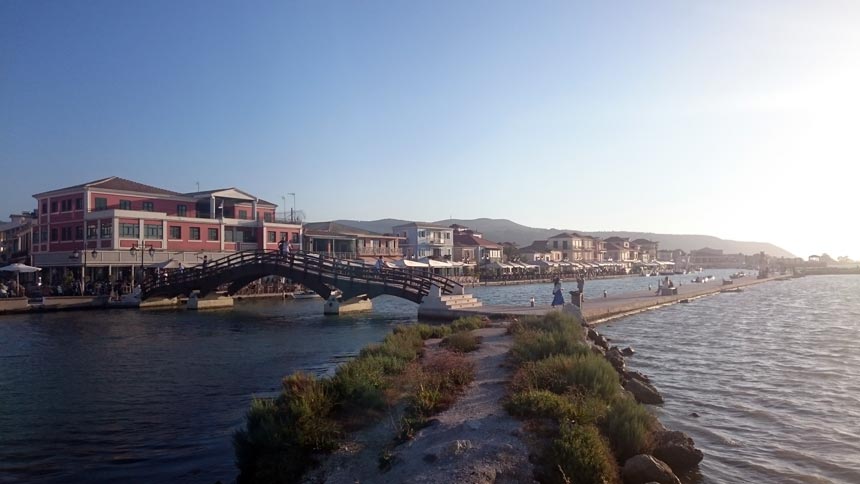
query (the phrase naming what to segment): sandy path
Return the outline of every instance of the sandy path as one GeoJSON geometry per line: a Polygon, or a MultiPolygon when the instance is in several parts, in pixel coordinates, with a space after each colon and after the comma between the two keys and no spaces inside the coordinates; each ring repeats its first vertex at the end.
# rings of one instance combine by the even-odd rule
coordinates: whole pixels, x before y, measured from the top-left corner
{"type": "MultiPolygon", "coordinates": [[[[520,422],[510,417],[501,405],[512,370],[503,365],[512,341],[503,328],[484,328],[475,331],[483,340],[479,349],[468,355],[476,364],[476,379],[450,409],[438,415],[433,423],[419,432],[414,439],[394,449],[391,469],[383,473],[377,468],[382,447],[394,437],[391,422],[384,422],[367,431],[329,459],[323,468],[309,476],[309,482],[344,483],[532,483],[532,466],[528,461],[528,451],[521,437],[520,422]]],[[[428,341],[428,351],[433,351],[432,343],[428,341]]]]}

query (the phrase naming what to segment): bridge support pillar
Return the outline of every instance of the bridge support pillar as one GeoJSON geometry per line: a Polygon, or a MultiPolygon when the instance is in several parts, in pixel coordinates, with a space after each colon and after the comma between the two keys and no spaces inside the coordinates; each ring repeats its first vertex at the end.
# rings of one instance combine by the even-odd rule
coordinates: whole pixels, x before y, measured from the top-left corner
{"type": "Polygon", "coordinates": [[[346,301],[339,301],[336,296],[332,295],[326,302],[324,308],[324,315],[336,315],[357,312],[371,311],[373,306],[370,298],[366,295],[361,295],[350,299],[346,301]]]}
{"type": "Polygon", "coordinates": [[[232,308],[234,304],[233,297],[221,295],[216,293],[212,293],[202,297],[200,296],[198,291],[194,291],[188,298],[187,309],[193,310],[222,308],[232,308]]]}

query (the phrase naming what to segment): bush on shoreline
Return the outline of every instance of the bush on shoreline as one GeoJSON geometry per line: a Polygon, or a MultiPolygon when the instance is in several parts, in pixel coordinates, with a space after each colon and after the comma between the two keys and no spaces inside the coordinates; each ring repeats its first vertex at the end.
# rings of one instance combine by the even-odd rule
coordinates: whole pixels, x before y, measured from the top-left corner
{"type": "Polygon", "coordinates": [[[538,473],[542,482],[575,483],[620,483],[619,465],[630,456],[649,450],[656,420],[645,408],[623,392],[617,371],[604,358],[594,353],[585,341],[584,332],[576,318],[553,311],[543,318],[530,318],[508,326],[515,339],[510,358],[519,366],[510,383],[510,393],[505,403],[508,412],[517,417],[553,423],[532,426],[543,443],[538,453],[538,473]]]}
{"type": "Polygon", "coordinates": [[[480,318],[471,317],[458,320],[449,325],[435,326],[424,324],[397,326],[381,343],[364,348],[356,358],[338,367],[333,377],[321,379],[299,372],[283,378],[281,395],[273,399],[254,399],[246,416],[245,427],[232,435],[238,471],[237,483],[276,483],[297,481],[306,470],[315,463],[314,456],[334,450],[345,429],[363,425],[380,416],[380,412],[392,403],[393,396],[387,392],[397,385],[406,385],[397,378],[412,367],[419,377],[407,382],[410,387],[408,413],[412,425],[423,425],[428,417],[450,405],[462,388],[474,378],[474,367],[460,354],[448,352],[417,365],[416,362],[423,352],[424,339],[480,328],[485,324],[480,318]]]}

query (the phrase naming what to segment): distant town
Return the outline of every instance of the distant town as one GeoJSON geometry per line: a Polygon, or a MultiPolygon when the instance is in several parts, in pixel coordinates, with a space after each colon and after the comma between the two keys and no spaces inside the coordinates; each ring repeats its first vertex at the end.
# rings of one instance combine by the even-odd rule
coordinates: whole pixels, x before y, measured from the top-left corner
{"type": "Polygon", "coordinates": [[[77,185],[52,189],[34,194],[36,210],[12,215],[10,222],[0,224],[0,265],[18,262],[43,268],[41,277],[52,285],[71,280],[101,281],[134,280],[135,272],[174,261],[190,268],[242,250],[277,250],[304,251],[372,264],[381,261],[388,266],[430,270],[451,277],[479,278],[483,280],[536,277],[554,273],[576,273],[585,275],[678,272],[699,268],[757,268],[778,264],[783,269],[800,266],[812,267],[852,261],[814,255],[804,259],[776,258],[763,254],[729,254],[714,248],[685,249],[660,246],[660,241],[619,237],[602,238],[566,231],[522,247],[513,242],[491,241],[478,231],[464,225],[415,222],[392,226],[390,232],[378,233],[334,222],[307,223],[293,208],[288,210],[235,187],[180,193],[113,176],[77,185]]]}

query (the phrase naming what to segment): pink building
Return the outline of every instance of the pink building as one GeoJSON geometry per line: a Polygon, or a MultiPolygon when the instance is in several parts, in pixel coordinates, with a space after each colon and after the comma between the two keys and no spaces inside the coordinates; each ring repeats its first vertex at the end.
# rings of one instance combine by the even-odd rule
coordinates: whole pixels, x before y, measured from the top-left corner
{"type": "MultiPolygon", "coordinates": [[[[32,248],[33,264],[47,269],[48,283],[56,285],[68,267],[86,271],[86,279],[129,280],[136,268],[153,266],[173,258],[188,267],[199,264],[205,255],[212,261],[236,251],[254,249],[276,250],[281,239],[291,242],[296,249],[300,246],[301,224],[276,219],[276,205],[234,188],[229,188],[183,194],[116,177],[111,177],[83,184],[35,194],[37,201],[37,216],[34,222],[32,248]]],[[[75,271],[74,278],[80,278],[81,271],[75,271]]]]}

